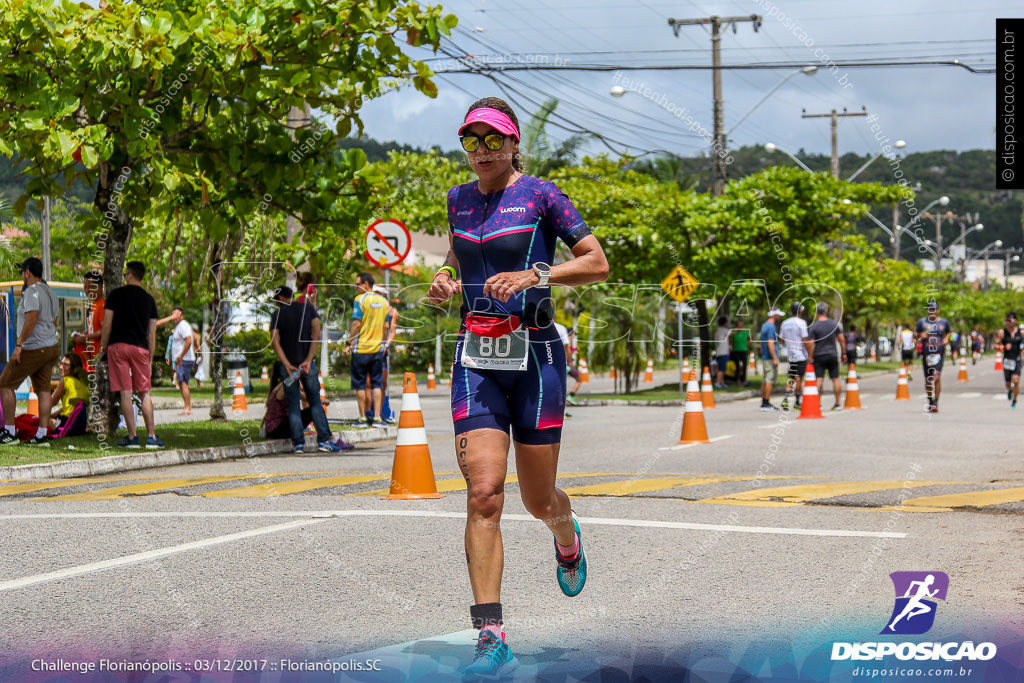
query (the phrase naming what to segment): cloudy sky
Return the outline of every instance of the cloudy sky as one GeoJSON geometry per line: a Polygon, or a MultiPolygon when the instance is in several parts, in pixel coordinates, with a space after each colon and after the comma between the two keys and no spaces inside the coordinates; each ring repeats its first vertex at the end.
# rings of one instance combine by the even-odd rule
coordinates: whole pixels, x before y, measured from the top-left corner
{"type": "MultiPolygon", "coordinates": [[[[813,76],[796,72],[800,66],[859,61],[950,61],[956,59],[983,71],[995,68],[995,18],[1024,15],[1024,5],[1006,0],[975,0],[968,3],[945,0],[673,0],[448,0],[443,7],[460,17],[460,26],[446,45],[453,53],[473,55],[490,64],[545,64],[631,66],[708,65],[711,59],[709,30],[702,26],[684,26],[676,38],[667,19],[761,15],[764,21],[756,33],[751,22],[738,23],[721,37],[723,65],[775,63],[785,67],[767,70],[731,70],[723,73],[725,127],[728,131],[779,82],[790,77],[729,134],[730,147],[771,142],[794,152],[830,153],[829,119],[801,119],[801,113],[827,113],[832,109],[863,110],[878,117],[869,122],[864,116],[839,120],[839,152],[878,153],[872,123],[892,140],[905,139],[906,151],[994,149],[994,74],[976,74],[957,66],[842,68],[834,72],[821,67],[813,76]]],[[[457,147],[455,132],[468,105],[483,95],[509,96],[522,121],[548,96],[560,99],[556,123],[573,130],[593,131],[605,137],[611,149],[635,153],[663,149],[681,156],[695,156],[709,146],[693,126],[712,131],[712,73],[708,70],[641,70],[617,73],[573,71],[507,71],[492,79],[472,74],[438,75],[439,96],[432,100],[410,89],[386,94],[363,108],[368,136],[423,146],[457,147]],[[617,84],[658,94],[611,97],[608,89],[617,84]]],[[[463,67],[446,56],[413,51],[440,70],[463,67]]],[[[595,141],[588,151],[607,151],[609,147],[595,141]]],[[[556,139],[571,133],[551,126],[556,139]]]]}

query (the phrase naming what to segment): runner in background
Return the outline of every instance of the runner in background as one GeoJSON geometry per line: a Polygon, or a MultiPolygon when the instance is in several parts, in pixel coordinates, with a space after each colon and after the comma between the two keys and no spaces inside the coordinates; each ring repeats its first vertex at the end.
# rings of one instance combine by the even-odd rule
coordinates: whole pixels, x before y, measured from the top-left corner
{"type": "Polygon", "coordinates": [[[1022,349],[1024,345],[1024,338],[1018,324],[1016,312],[1010,312],[1006,314],[1004,327],[996,334],[995,341],[996,347],[1003,352],[1003,367],[1004,379],[1007,391],[1007,399],[1011,401],[1011,408],[1015,409],[1020,388],[1022,349]]]}
{"type": "Polygon", "coordinates": [[[921,348],[925,379],[925,387],[928,400],[927,413],[938,413],[938,402],[941,392],[941,374],[945,357],[945,350],[951,334],[951,327],[949,321],[939,315],[940,308],[935,298],[928,301],[928,315],[920,319],[915,326],[915,333],[921,348]]]}
{"type": "MultiPolygon", "coordinates": [[[[582,384],[581,377],[577,364],[576,347],[573,346],[574,331],[570,331],[563,325],[556,321],[554,324],[558,332],[564,348],[567,365],[567,373],[575,382],[573,388],[567,393],[567,402],[571,405],[576,405],[575,396],[582,384]]],[[[571,417],[570,413],[566,412],[566,417],[571,417]]]]}
{"type": "Polygon", "coordinates": [[[908,381],[912,380],[912,369],[914,361],[914,355],[918,345],[917,336],[909,324],[900,331],[898,337],[898,341],[901,352],[901,360],[906,366],[908,377],[908,381]]]}

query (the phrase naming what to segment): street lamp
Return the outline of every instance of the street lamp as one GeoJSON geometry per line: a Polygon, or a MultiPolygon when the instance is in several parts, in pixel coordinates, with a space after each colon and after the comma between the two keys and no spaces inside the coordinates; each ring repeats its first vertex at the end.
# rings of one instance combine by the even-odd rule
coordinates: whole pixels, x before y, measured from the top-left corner
{"type": "Polygon", "coordinates": [[[791,72],[785,76],[774,86],[752,107],[742,116],[735,123],[726,134],[728,136],[755,110],[773,93],[792,77],[798,74],[813,75],[818,71],[818,66],[809,65],[791,72]]]}
{"type": "Polygon", "coordinates": [[[1013,255],[1012,258],[1008,259],[1004,266],[1004,288],[1009,289],[1009,280],[1010,272],[1009,263],[1014,262],[1012,263],[1019,262],[1021,259],[1020,255],[1013,255]]]}
{"type": "MultiPolygon", "coordinates": [[[[883,230],[890,238],[890,243],[895,243],[896,234],[882,223],[869,212],[865,211],[864,214],[883,230]]],[[[851,200],[845,198],[841,203],[848,204],[852,204],[851,200]]]]}
{"type": "Polygon", "coordinates": [[[989,263],[988,252],[995,247],[996,249],[1001,248],[1003,243],[1002,240],[996,240],[991,243],[974,254],[976,259],[977,258],[984,254],[985,256],[985,278],[983,284],[983,290],[987,292],[989,281],[989,263]]]}
{"type": "Polygon", "coordinates": [[[910,228],[914,223],[927,213],[929,209],[937,203],[943,206],[947,206],[949,204],[950,200],[948,196],[943,196],[927,204],[922,211],[917,214],[906,226],[902,226],[906,229],[910,228]]]}
{"type": "MultiPolygon", "coordinates": [[[[847,178],[847,182],[850,182],[870,165],[880,157],[882,156],[882,151],[877,154],[866,162],[850,176],[847,178]]],[[[902,149],[906,147],[906,142],[902,140],[897,140],[892,146],[898,149],[902,149]]]]}
{"type": "Polygon", "coordinates": [[[813,173],[813,171],[801,161],[797,157],[787,150],[778,146],[773,143],[768,143],[764,145],[764,149],[769,152],[776,151],[780,151],[788,156],[803,169],[809,173],[813,173]]]}

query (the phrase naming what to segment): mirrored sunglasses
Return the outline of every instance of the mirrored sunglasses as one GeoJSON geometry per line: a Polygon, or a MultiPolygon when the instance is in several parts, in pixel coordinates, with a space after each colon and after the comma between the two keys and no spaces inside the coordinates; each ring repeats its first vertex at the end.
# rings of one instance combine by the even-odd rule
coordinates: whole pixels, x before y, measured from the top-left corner
{"type": "Polygon", "coordinates": [[[504,146],[505,135],[495,132],[482,137],[470,135],[461,136],[460,138],[463,149],[468,152],[472,152],[477,151],[482,140],[487,149],[494,151],[500,150],[504,146]]]}

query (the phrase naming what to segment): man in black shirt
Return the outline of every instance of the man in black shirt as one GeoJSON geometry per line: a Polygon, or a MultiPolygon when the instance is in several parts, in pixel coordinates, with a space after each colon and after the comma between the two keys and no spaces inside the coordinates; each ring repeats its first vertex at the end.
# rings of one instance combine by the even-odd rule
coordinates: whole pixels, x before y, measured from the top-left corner
{"type": "Polygon", "coordinates": [[[921,351],[923,362],[925,378],[925,386],[929,404],[926,412],[934,413],[938,412],[938,401],[941,391],[941,372],[944,360],[945,348],[948,343],[952,330],[948,320],[939,316],[939,306],[936,300],[932,299],[928,303],[928,316],[920,319],[915,326],[915,334],[918,340],[922,344],[921,351]]]}
{"type": "Polygon", "coordinates": [[[819,302],[816,307],[816,320],[808,326],[808,335],[814,343],[813,350],[813,362],[815,374],[817,378],[819,394],[823,391],[824,378],[826,371],[832,382],[835,403],[831,411],[840,411],[841,385],[839,379],[839,361],[840,353],[836,348],[842,349],[841,355],[844,363],[847,357],[844,335],[839,324],[828,317],[829,307],[826,302],[819,302]]]}
{"type": "Polygon", "coordinates": [[[120,403],[129,437],[117,443],[120,447],[140,448],[132,399],[133,392],[138,393],[142,404],[141,409],[148,435],[145,448],[157,449],[165,445],[155,434],[153,406],[150,393],[153,356],[156,344],[157,307],[154,298],[140,286],[145,273],[143,262],[134,261],[126,264],[125,285],[112,291],[106,299],[106,307],[101,334],[100,357],[106,352],[108,360],[111,392],[120,392],[120,403]]]}
{"type": "Polygon", "coordinates": [[[995,344],[1003,353],[1003,365],[1004,379],[1007,391],[1007,399],[1011,401],[1011,408],[1016,408],[1021,376],[1022,347],[1024,347],[1024,338],[1018,324],[1016,312],[1010,312],[1006,315],[1004,328],[999,331],[995,338],[995,344]]]}
{"type": "Polygon", "coordinates": [[[317,435],[318,450],[322,452],[340,452],[342,448],[331,441],[331,434],[323,406],[318,399],[320,392],[317,367],[314,359],[320,344],[321,334],[321,323],[315,307],[307,301],[294,302],[291,288],[282,285],[274,294],[279,307],[271,317],[271,344],[280,362],[279,368],[287,402],[290,430],[295,452],[302,453],[304,448],[304,440],[300,401],[300,385],[308,398],[317,435]]]}

